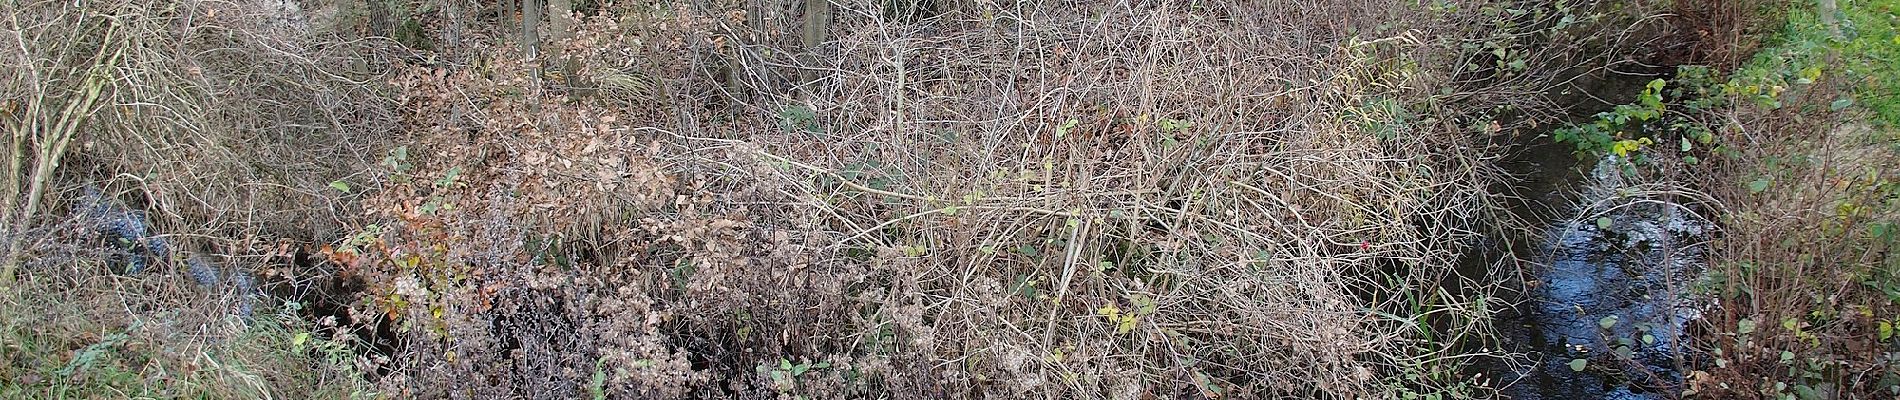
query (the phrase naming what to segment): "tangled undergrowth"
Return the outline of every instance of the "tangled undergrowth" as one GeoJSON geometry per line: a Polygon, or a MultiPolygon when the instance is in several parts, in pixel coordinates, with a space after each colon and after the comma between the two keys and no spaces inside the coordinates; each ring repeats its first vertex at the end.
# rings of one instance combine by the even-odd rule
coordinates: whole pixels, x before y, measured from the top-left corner
{"type": "Polygon", "coordinates": [[[1121,397],[1274,393],[1299,396],[1481,389],[1453,376],[1465,358],[1504,355],[1444,344],[1486,335],[1483,285],[1459,285],[1452,266],[1491,208],[1482,185],[1492,180],[1471,134],[1447,122],[1409,120],[1398,102],[1449,87],[1447,72],[1389,61],[1446,50],[1461,13],[1444,10],[1442,30],[1397,31],[1379,41],[1353,38],[1400,14],[1401,7],[1303,6],[1294,9],[1366,25],[1289,24],[1296,16],[1261,14],[1275,8],[1053,5],[1026,9],[973,8],[910,23],[848,5],[835,11],[834,32],[816,59],[774,49],[777,38],[734,29],[749,15],[707,15],[679,5],[569,21],[577,32],[550,42],[542,60],[496,57],[474,68],[416,67],[402,76],[408,130],[418,143],[391,154],[386,182],[364,204],[384,221],[339,256],[375,284],[363,306],[391,314],[408,333],[406,390],[439,390],[427,383],[458,376],[498,377],[424,395],[621,392],[666,396],[725,392],[820,397],[897,393],[924,398],[969,393],[1121,397]],[[830,71],[810,83],[795,80],[797,68],[830,71]],[[1288,31],[1283,38],[1248,34],[1262,30],[1288,31]]]}
{"type": "Polygon", "coordinates": [[[5,98],[49,100],[4,108],[12,141],[6,236],[22,278],[5,304],[8,363],[0,372],[23,392],[51,397],[136,386],[155,396],[662,398],[1021,397],[1483,397],[1503,383],[1472,368],[1481,360],[1511,360],[1488,325],[1515,265],[1459,263],[1485,235],[1524,229],[1494,187],[1512,180],[1495,165],[1515,134],[1554,122],[1565,111],[1542,96],[1568,78],[1627,62],[1672,37],[1657,4],[1487,1],[1045,3],[849,1],[774,7],[752,2],[507,2],[534,10],[435,1],[177,1],[19,4],[7,11],[8,64],[46,73],[8,75],[5,98]],[[86,224],[54,218],[90,183],[146,210],[173,242],[259,276],[279,303],[248,322],[215,312],[230,292],[181,289],[167,276],[119,276],[86,224]],[[61,365],[106,365],[104,383],[72,378],[61,365]],[[205,369],[212,377],[181,390],[168,372],[205,369]],[[69,117],[82,130],[45,131],[32,124],[69,117]],[[54,321],[70,305],[93,312],[86,322],[54,321]],[[99,87],[97,106],[72,102],[81,87],[99,87]],[[15,214],[14,197],[53,205],[15,214]]]}
{"type": "Polygon", "coordinates": [[[1696,169],[1707,175],[1700,182],[1723,207],[1726,231],[1704,289],[1717,302],[1700,336],[1710,358],[1691,387],[1714,396],[1795,398],[1869,398],[1900,395],[1900,351],[1891,328],[1900,314],[1900,260],[1892,256],[1900,213],[1900,120],[1893,93],[1900,76],[1900,37],[1895,30],[1900,1],[1855,1],[1795,7],[1765,48],[1724,81],[1702,83],[1701,103],[1718,112],[1691,113],[1706,118],[1695,122],[1713,128],[1716,153],[1708,155],[1713,162],[1696,169]]]}

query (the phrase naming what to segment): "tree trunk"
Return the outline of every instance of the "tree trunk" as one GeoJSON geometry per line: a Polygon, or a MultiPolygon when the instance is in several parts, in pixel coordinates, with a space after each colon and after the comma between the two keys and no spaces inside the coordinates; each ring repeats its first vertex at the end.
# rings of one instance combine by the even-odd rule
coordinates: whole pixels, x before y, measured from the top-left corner
{"type": "Polygon", "coordinates": [[[530,57],[538,56],[539,34],[539,24],[543,8],[540,0],[521,0],[522,20],[522,40],[521,44],[523,53],[530,57]]]}
{"type": "Polygon", "coordinates": [[[545,0],[549,3],[547,8],[549,12],[548,17],[550,21],[551,35],[550,39],[557,42],[562,39],[566,38],[569,34],[572,28],[568,23],[567,17],[573,10],[573,0],[545,0]]]}
{"type": "Polygon", "coordinates": [[[806,0],[805,2],[801,40],[804,61],[800,63],[799,80],[801,84],[809,84],[817,79],[817,72],[811,67],[820,60],[815,52],[816,48],[826,40],[831,18],[831,8],[828,0],[806,0]]]}

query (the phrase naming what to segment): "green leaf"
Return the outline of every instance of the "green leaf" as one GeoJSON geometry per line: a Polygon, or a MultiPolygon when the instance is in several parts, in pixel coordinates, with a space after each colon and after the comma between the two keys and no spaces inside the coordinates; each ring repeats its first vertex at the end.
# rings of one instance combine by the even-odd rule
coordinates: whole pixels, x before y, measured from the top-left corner
{"type": "Polygon", "coordinates": [[[1036,246],[1028,244],[1024,244],[1015,249],[1015,252],[1026,256],[1035,257],[1040,253],[1038,248],[1036,246]]]}
{"type": "Polygon", "coordinates": [[[797,105],[785,107],[779,112],[780,124],[781,128],[790,131],[818,131],[815,111],[809,108],[797,105]]]}
{"type": "Polygon", "coordinates": [[[1879,321],[1877,331],[1879,340],[1885,341],[1891,338],[1894,333],[1893,325],[1888,321],[1879,321]]]}
{"type": "Polygon", "coordinates": [[[1125,314],[1119,318],[1119,322],[1115,332],[1118,334],[1126,334],[1132,331],[1136,326],[1137,319],[1136,315],[1130,314],[1125,314]]]}
{"type": "Polygon", "coordinates": [[[1600,217],[1595,220],[1596,226],[1601,229],[1608,229],[1612,226],[1613,220],[1608,217],[1600,217]]]}
{"type": "Polygon", "coordinates": [[[1656,338],[1650,334],[1645,334],[1640,337],[1644,344],[1653,344],[1656,342],[1656,338]]]}
{"type": "Polygon", "coordinates": [[[1079,120],[1072,118],[1058,126],[1054,136],[1057,138],[1061,138],[1067,135],[1079,122],[1079,120]]]}
{"type": "Polygon", "coordinates": [[[1158,309],[1157,303],[1145,295],[1137,294],[1130,297],[1131,299],[1137,306],[1137,314],[1142,315],[1153,315],[1158,309]]]}
{"type": "Polygon", "coordinates": [[[910,245],[906,246],[903,246],[899,248],[906,257],[916,258],[917,257],[921,257],[927,253],[928,249],[921,245],[910,245]]]}
{"type": "Polygon", "coordinates": [[[597,361],[594,373],[591,377],[591,381],[588,388],[591,394],[591,398],[595,400],[602,400],[606,399],[605,387],[606,375],[606,370],[604,366],[605,357],[598,360],[597,361]]]}
{"type": "Polygon", "coordinates": [[[1186,121],[1179,120],[1168,118],[1162,118],[1157,123],[1158,127],[1165,132],[1173,132],[1186,129],[1192,126],[1192,124],[1186,121]]]}
{"type": "Polygon", "coordinates": [[[1608,329],[1614,326],[1618,323],[1619,317],[1615,315],[1611,315],[1603,318],[1598,321],[1599,326],[1604,329],[1608,329]]]}
{"type": "Polygon", "coordinates": [[[1738,322],[1737,329],[1737,333],[1745,335],[1754,332],[1757,326],[1757,323],[1751,319],[1743,319],[1738,322]]]}
{"type": "Polygon", "coordinates": [[[1851,98],[1842,98],[1832,102],[1830,105],[1830,111],[1840,111],[1852,106],[1855,101],[1851,98]]]}
{"type": "Polygon", "coordinates": [[[341,180],[336,180],[329,183],[329,187],[333,188],[341,192],[346,193],[351,192],[351,185],[341,180]]]}
{"type": "Polygon", "coordinates": [[[1751,194],[1759,194],[1765,191],[1770,186],[1770,181],[1765,178],[1759,178],[1748,183],[1747,188],[1751,194]]]}
{"type": "Polygon", "coordinates": [[[1693,149],[1693,145],[1687,137],[1682,137],[1684,138],[1679,138],[1679,147],[1680,151],[1686,152],[1693,149]]]}
{"type": "Polygon", "coordinates": [[[438,180],[434,184],[436,188],[446,188],[455,183],[461,172],[460,167],[453,167],[446,172],[445,176],[438,180]]]}
{"type": "Polygon", "coordinates": [[[1793,352],[1784,350],[1780,354],[1780,361],[1784,363],[1791,362],[1795,358],[1795,354],[1793,352]]]}
{"type": "Polygon", "coordinates": [[[1588,359],[1577,358],[1579,359],[1574,359],[1568,362],[1568,367],[1574,371],[1581,372],[1587,367],[1588,363],[1588,359]]]}
{"type": "Polygon", "coordinates": [[[779,365],[779,369],[788,371],[792,369],[793,365],[787,360],[789,359],[781,358],[779,365]]]}

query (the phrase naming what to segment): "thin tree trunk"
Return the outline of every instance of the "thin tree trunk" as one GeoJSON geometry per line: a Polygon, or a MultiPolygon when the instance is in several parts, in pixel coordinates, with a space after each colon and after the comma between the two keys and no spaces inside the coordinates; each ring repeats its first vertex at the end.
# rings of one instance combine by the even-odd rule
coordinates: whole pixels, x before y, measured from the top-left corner
{"type": "Polygon", "coordinates": [[[541,1],[535,0],[521,0],[522,20],[522,48],[525,55],[532,57],[538,55],[539,35],[538,30],[542,12],[543,11],[541,1]]]}
{"type": "MultiPolygon", "coordinates": [[[[110,83],[109,70],[116,66],[125,49],[121,47],[94,60],[91,67],[84,71],[78,99],[69,99],[50,126],[35,126],[25,134],[34,135],[33,146],[36,151],[34,162],[35,170],[29,178],[25,199],[8,200],[25,202],[18,216],[9,221],[6,250],[0,257],[0,291],[9,291],[14,283],[17,269],[22,261],[25,241],[18,233],[33,224],[47,185],[82,123],[98,109],[100,98],[110,83]]],[[[37,122],[44,111],[44,90],[25,116],[37,122]]],[[[112,47],[117,32],[109,28],[104,34],[103,43],[112,47]]],[[[17,191],[17,181],[9,190],[17,191]]],[[[16,140],[22,133],[15,131],[16,140]]],[[[13,156],[17,159],[22,156],[17,153],[13,156]]]]}
{"type": "Polygon", "coordinates": [[[817,79],[817,71],[811,68],[813,64],[817,64],[819,60],[815,51],[826,39],[831,18],[831,8],[828,0],[805,0],[803,27],[801,37],[802,52],[805,59],[799,72],[799,80],[801,84],[809,84],[817,79]]]}
{"type": "Polygon", "coordinates": [[[1822,22],[1828,29],[1831,36],[1837,38],[1842,36],[1840,25],[1836,18],[1839,11],[1837,0],[1819,0],[1819,8],[1818,13],[1822,22]]]}
{"type": "Polygon", "coordinates": [[[568,25],[567,17],[573,10],[573,0],[547,0],[551,33],[553,41],[558,41],[567,37],[572,27],[568,25]]]}
{"type": "Polygon", "coordinates": [[[15,232],[14,215],[22,191],[21,180],[26,159],[25,146],[27,136],[37,124],[28,122],[38,120],[34,117],[37,107],[38,100],[34,99],[34,104],[25,105],[21,115],[21,121],[11,129],[10,151],[7,155],[8,163],[4,200],[0,200],[0,234],[11,235],[15,232]]]}
{"type": "Polygon", "coordinates": [[[390,35],[393,30],[392,18],[391,11],[385,1],[379,0],[366,0],[366,10],[369,18],[367,22],[369,35],[381,37],[390,35]]]}

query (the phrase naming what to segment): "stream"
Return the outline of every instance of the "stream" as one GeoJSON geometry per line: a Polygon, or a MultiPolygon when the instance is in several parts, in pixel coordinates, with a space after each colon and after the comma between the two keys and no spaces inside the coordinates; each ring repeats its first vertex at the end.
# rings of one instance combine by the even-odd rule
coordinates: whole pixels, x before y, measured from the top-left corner
{"type": "Polygon", "coordinates": [[[1535,253],[1523,255],[1534,262],[1519,310],[1496,321],[1513,350],[1528,354],[1528,359],[1503,375],[1516,380],[1504,393],[1513,399],[1648,399],[1677,397],[1683,382],[1684,349],[1681,341],[1685,326],[1699,316],[1687,289],[1701,272],[1702,251],[1710,225],[1688,208],[1664,196],[1650,194],[1624,183],[1621,158],[1603,157],[1582,180],[1572,217],[1551,223],[1535,253]]]}

